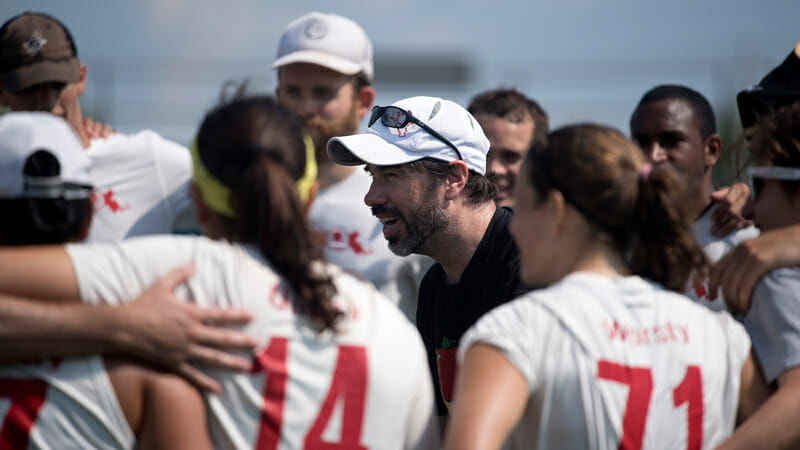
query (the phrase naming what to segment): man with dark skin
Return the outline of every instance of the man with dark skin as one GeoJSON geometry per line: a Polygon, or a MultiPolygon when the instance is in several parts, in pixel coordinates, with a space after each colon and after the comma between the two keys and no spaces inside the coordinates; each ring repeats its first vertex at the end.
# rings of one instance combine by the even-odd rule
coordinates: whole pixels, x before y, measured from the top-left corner
{"type": "MultiPolygon", "coordinates": [[[[726,252],[742,241],[757,236],[757,231],[752,227],[740,228],[721,238],[714,236],[714,206],[717,201],[713,194],[712,169],[720,154],[722,142],[716,131],[715,119],[710,104],[701,94],[687,87],[674,85],[662,85],[652,89],[645,94],[633,113],[630,123],[632,137],[640,146],[648,159],[655,164],[669,164],[685,177],[692,193],[692,209],[697,219],[693,227],[695,235],[712,262],[719,260],[726,252]]],[[[709,301],[708,288],[700,282],[686,293],[691,298],[713,309],[724,309],[724,303],[719,301],[709,301]]]]}

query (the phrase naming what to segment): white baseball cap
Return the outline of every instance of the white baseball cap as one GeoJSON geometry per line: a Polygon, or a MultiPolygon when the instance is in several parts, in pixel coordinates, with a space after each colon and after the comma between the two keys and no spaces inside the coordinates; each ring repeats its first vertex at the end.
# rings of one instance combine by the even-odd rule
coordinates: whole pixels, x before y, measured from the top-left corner
{"type": "Polygon", "coordinates": [[[272,65],[273,70],[294,63],[308,63],[322,66],[346,75],[353,75],[363,72],[371,83],[373,76],[373,50],[371,42],[362,28],[352,20],[338,15],[313,12],[301,17],[290,23],[282,34],[276,58],[272,65]]]}
{"type": "Polygon", "coordinates": [[[479,124],[467,110],[451,101],[434,97],[419,96],[403,99],[392,105],[410,113],[455,146],[462,158],[448,145],[444,141],[412,122],[401,128],[386,127],[379,118],[372,124],[366,133],[351,136],[335,137],[329,140],[326,147],[328,156],[336,162],[343,165],[358,165],[367,163],[382,166],[403,164],[429,157],[448,162],[461,159],[465,162],[468,168],[482,175],[486,172],[487,155],[490,144],[479,124]]]}
{"type": "Polygon", "coordinates": [[[0,198],[63,198],[68,199],[87,198],[91,193],[90,161],[76,133],[66,121],[61,118],[46,112],[11,112],[0,117],[0,198]],[[31,155],[40,151],[49,152],[58,162],[58,174],[51,176],[33,176],[25,174],[25,167],[31,155]]]}

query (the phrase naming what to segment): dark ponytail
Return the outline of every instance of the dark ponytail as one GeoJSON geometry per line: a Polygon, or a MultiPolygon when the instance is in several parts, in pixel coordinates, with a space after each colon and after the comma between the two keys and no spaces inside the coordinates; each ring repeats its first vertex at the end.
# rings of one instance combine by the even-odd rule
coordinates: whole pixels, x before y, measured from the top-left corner
{"type": "Polygon", "coordinates": [[[677,173],[667,166],[651,167],[645,163],[642,153],[638,147],[616,130],[600,125],[585,124],[563,127],[550,133],[546,144],[533,146],[528,154],[529,177],[540,198],[544,198],[549,191],[555,189],[561,192],[565,200],[580,213],[595,230],[599,239],[607,241],[611,247],[627,258],[630,270],[637,275],[656,281],[670,289],[683,293],[694,270],[704,275],[707,270],[707,260],[702,249],[695,241],[691,228],[692,220],[688,190],[677,173]]]}
{"type": "Polygon", "coordinates": [[[333,329],[342,313],[331,303],[336,291],[332,279],[314,264],[322,259],[321,252],[312,244],[302,202],[297,194],[295,182],[304,175],[306,154],[302,127],[295,117],[269,96],[248,97],[238,96],[232,100],[225,102],[207,114],[197,138],[198,153],[210,174],[231,190],[231,204],[235,213],[235,218],[220,216],[226,237],[232,241],[254,244],[264,256],[287,281],[294,294],[292,301],[297,310],[310,316],[321,329],[333,329]]]}
{"type": "Polygon", "coordinates": [[[687,186],[676,172],[664,164],[653,167],[649,174],[640,170],[638,200],[635,207],[634,218],[636,225],[635,234],[630,247],[630,267],[633,272],[645,278],[655,280],[670,289],[682,292],[687,288],[690,276],[694,273],[706,276],[708,268],[708,260],[702,249],[696,241],[691,228],[692,219],[690,207],[691,203],[687,186]]]}

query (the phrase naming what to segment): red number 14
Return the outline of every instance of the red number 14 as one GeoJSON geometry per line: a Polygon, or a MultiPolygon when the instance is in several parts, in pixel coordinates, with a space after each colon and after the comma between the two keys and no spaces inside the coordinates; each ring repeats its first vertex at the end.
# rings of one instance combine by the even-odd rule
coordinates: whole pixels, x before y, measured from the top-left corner
{"type": "MultiPolygon", "coordinates": [[[[641,448],[642,444],[648,408],[653,386],[650,368],[641,368],[626,366],[601,359],[598,363],[598,378],[628,385],[629,389],[623,418],[622,435],[619,446],[619,450],[637,450],[641,448]]],[[[702,444],[703,432],[702,428],[703,410],[702,380],[700,368],[694,365],[689,365],[682,381],[672,392],[673,406],[677,408],[684,403],[688,403],[687,419],[688,432],[687,449],[692,450],[699,450],[702,444]]]]}
{"type": "MultiPolygon", "coordinates": [[[[329,450],[342,449],[367,449],[359,443],[361,435],[366,397],[367,371],[366,351],[364,347],[356,346],[340,346],[332,381],[317,417],[305,437],[304,448],[329,450]],[[322,435],[330,419],[337,401],[343,399],[343,414],[340,441],[336,443],[322,441],[322,435]]],[[[256,357],[252,372],[267,372],[267,381],[264,388],[264,401],[257,445],[255,449],[277,449],[280,438],[282,415],[288,374],[286,362],[288,351],[288,342],[286,338],[275,337],[271,339],[269,346],[256,357]]]]}

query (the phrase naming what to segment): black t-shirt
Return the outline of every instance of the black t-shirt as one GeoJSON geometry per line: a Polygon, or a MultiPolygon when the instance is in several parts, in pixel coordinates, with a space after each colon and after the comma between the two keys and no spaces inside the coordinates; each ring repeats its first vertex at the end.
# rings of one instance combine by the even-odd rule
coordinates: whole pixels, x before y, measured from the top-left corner
{"type": "Polygon", "coordinates": [[[442,266],[437,263],[430,268],[421,282],[416,320],[418,328],[425,345],[435,389],[438,415],[449,415],[443,398],[451,400],[456,367],[455,356],[458,344],[464,332],[489,310],[518,296],[530,289],[521,285],[519,278],[519,253],[507,229],[512,216],[511,209],[498,207],[481,241],[457,284],[448,284],[442,266]],[[440,384],[440,371],[445,384],[440,384]]]}

